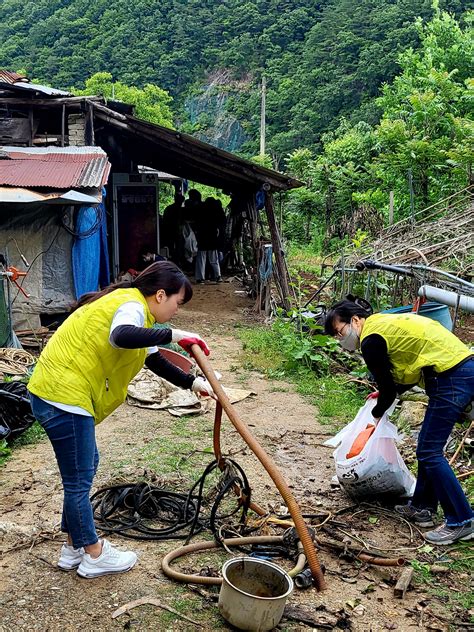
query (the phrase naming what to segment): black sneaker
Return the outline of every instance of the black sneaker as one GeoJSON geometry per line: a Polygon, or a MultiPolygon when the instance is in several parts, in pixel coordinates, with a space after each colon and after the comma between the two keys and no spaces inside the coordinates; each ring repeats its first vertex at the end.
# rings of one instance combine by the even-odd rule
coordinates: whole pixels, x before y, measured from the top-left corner
{"type": "Polygon", "coordinates": [[[396,505],[394,508],[395,512],[407,520],[411,522],[420,527],[430,527],[434,526],[434,523],[431,510],[427,509],[418,509],[409,504],[406,505],[396,505]]]}
{"type": "Polygon", "coordinates": [[[461,540],[464,541],[474,539],[474,521],[472,521],[463,526],[451,527],[444,523],[435,529],[431,531],[424,533],[423,536],[428,543],[438,545],[449,545],[461,540]]]}

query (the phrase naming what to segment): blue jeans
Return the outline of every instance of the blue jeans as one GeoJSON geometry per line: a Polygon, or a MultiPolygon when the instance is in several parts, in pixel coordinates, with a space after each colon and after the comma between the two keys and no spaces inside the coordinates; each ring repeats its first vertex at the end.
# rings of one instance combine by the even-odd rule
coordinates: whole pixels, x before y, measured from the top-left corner
{"type": "Polygon", "coordinates": [[[90,493],[94,476],[98,467],[99,457],[95,437],[95,427],[94,420],[91,416],[79,415],[63,411],[30,393],[30,398],[34,416],[44,429],[53,447],[60,472],[64,491],[64,500],[61,526],[61,530],[69,534],[74,547],[78,548],[96,543],[98,539],[94,523],[92,507],[90,501],[90,493]]]}
{"type": "Polygon", "coordinates": [[[459,526],[469,523],[474,516],[473,512],[459,482],[444,455],[444,447],[455,423],[465,408],[474,398],[474,358],[472,358],[446,376],[428,377],[425,381],[426,392],[429,397],[429,403],[421,429],[417,445],[418,476],[412,504],[415,508],[422,509],[426,508],[435,511],[440,503],[448,526],[459,526]]]}

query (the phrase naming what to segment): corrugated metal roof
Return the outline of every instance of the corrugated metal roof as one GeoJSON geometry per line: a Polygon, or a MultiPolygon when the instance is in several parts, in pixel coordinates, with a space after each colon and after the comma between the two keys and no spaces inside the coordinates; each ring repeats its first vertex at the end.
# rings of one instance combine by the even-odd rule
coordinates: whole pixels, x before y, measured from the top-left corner
{"type": "Polygon", "coordinates": [[[0,69],[0,84],[5,84],[14,89],[16,88],[23,91],[25,90],[34,92],[48,96],[70,96],[70,92],[69,92],[38,84],[31,83],[28,78],[20,74],[3,69],[0,69]]]}
{"type": "Polygon", "coordinates": [[[85,193],[74,190],[65,191],[56,191],[45,193],[34,191],[30,189],[13,187],[0,187],[0,202],[5,203],[18,203],[22,204],[29,203],[44,203],[67,202],[71,204],[98,204],[102,199],[102,193],[97,189],[87,189],[85,193]]]}
{"type": "Polygon", "coordinates": [[[35,84],[28,82],[18,81],[12,84],[14,88],[18,88],[22,90],[25,90],[34,92],[49,96],[69,96],[72,94],[69,92],[37,84],[35,84]]]}
{"type": "Polygon", "coordinates": [[[91,102],[95,117],[101,120],[106,130],[116,130],[120,135],[119,143],[125,154],[135,162],[160,170],[172,173],[176,176],[232,192],[259,188],[267,184],[274,190],[282,191],[303,186],[303,183],[289,176],[261,166],[199,140],[187,134],[142,120],[129,115],[123,115],[97,102],[91,102]]]}
{"type": "Polygon", "coordinates": [[[41,188],[41,187],[62,189],[77,188],[102,187],[107,181],[111,166],[104,151],[99,147],[35,148],[0,147],[0,186],[26,187],[41,188]]]}
{"type": "Polygon", "coordinates": [[[12,152],[23,153],[33,155],[60,154],[88,154],[86,155],[95,154],[102,156],[106,154],[100,146],[74,146],[58,147],[54,146],[38,147],[20,147],[3,145],[5,146],[0,146],[1,151],[10,153],[12,152]]]}
{"type": "Polygon", "coordinates": [[[27,78],[17,73],[2,69],[0,69],[0,83],[7,83],[12,85],[18,82],[28,82],[27,78]]]}

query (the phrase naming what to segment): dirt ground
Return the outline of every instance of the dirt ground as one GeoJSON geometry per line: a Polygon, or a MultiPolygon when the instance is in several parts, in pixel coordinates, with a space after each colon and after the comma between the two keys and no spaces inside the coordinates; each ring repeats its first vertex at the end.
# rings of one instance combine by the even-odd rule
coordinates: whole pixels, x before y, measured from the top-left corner
{"type": "MultiPolygon", "coordinates": [[[[200,622],[204,630],[231,629],[219,615],[215,601],[165,578],[159,567],[163,554],[179,546],[179,542],[152,543],[112,537],[114,543],[135,549],[139,556],[139,563],[130,573],[91,580],[80,579],[75,572],[64,573],[55,567],[62,537],[58,532],[62,493],[53,453],[48,441],[17,449],[1,473],[0,492],[0,611],[0,630],[82,631],[143,630],[194,630],[196,626],[155,606],[145,605],[115,619],[110,615],[120,606],[141,597],[150,596],[200,622]]],[[[273,382],[257,372],[242,368],[240,360],[241,346],[234,329],[250,319],[251,304],[235,283],[196,286],[193,302],[183,308],[175,320],[176,326],[200,332],[210,343],[212,366],[221,372],[223,385],[249,388],[257,394],[235,405],[239,414],[280,468],[304,511],[315,513],[333,512],[350,503],[340,490],[330,487],[333,471],[332,450],[321,445],[330,430],[318,423],[318,411],[294,392],[294,387],[281,381],[273,382]]],[[[440,601],[425,593],[422,585],[410,590],[402,601],[393,597],[393,584],[401,569],[379,568],[345,560],[322,550],[319,557],[326,570],[327,590],[319,594],[314,588],[293,593],[290,604],[304,607],[320,618],[321,626],[312,629],[350,629],[357,632],[424,629],[446,630],[452,616],[440,601]],[[331,627],[338,618],[340,627],[331,627]]],[[[200,450],[212,446],[212,415],[179,420],[181,437],[175,435],[177,420],[166,412],[145,410],[124,405],[96,429],[101,460],[96,483],[97,488],[120,478],[133,481],[144,475],[158,477],[165,486],[172,488],[179,478],[171,472],[165,474],[150,467],[150,452],[154,445],[178,445],[182,440],[200,450]]],[[[400,557],[411,554],[423,541],[416,531],[412,543],[406,526],[392,518],[368,510],[357,512],[354,508],[340,520],[347,520],[347,531],[400,557]]],[[[226,419],[223,427],[224,451],[230,450],[249,476],[256,502],[279,513],[282,502],[269,477],[240,439],[226,419]]],[[[304,624],[283,620],[278,629],[291,631],[309,629],[304,624]]],[[[181,566],[192,564],[199,570],[205,561],[187,558],[181,566]]],[[[212,458],[209,454],[202,460],[201,469],[212,458]]]]}

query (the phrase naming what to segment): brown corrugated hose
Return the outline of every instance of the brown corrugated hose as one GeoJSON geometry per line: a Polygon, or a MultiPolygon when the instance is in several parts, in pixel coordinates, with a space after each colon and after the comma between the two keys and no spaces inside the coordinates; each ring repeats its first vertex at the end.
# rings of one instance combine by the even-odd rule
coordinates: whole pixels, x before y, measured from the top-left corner
{"type": "Polygon", "coordinates": [[[199,366],[211,385],[221,406],[240,435],[259,460],[272,479],[281,494],[292,517],[306,556],[316,587],[320,591],[325,589],[325,581],[312,539],[297,503],[284,478],[271,458],[266,453],[254,437],[245,423],[240,419],[209,364],[201,348],[197,345],[192,345],[192,352],[199,366]]]}

